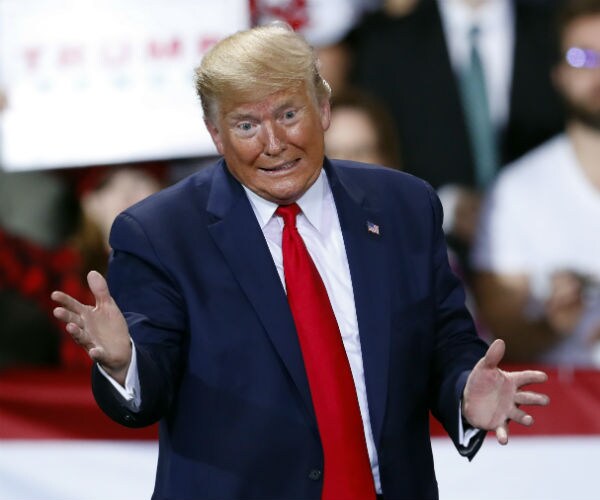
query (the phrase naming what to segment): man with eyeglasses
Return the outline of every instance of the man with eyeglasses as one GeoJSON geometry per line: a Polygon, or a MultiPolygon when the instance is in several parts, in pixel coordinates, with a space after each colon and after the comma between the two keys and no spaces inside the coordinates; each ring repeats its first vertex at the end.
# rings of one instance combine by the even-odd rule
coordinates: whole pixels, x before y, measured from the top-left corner
{"type": "Polygon", "coordinates": [[[477,269],[476,290],[482,314],[493,334],[506,340],[510,361],[536,361],[587,366],[600,366],[600,210],[600,0],[569,0],[559,14],[560,59],[552,71],[554,84],[562,96],[569,117],[565,131],[506,168],[489,194],[473,256],[473,265],[477,269]]]}

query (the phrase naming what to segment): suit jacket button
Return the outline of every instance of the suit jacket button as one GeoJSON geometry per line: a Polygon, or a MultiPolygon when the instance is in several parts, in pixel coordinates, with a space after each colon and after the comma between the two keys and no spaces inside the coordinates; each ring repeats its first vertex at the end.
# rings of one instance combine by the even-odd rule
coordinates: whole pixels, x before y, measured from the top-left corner
{"type": "Polygon", "coordinates": [[[124,416],[124,420],[127,422],[131,422],[135,421],[135,419],[132,415],[128,414],[125,414],[124,416]]]}
{"type": "Polygon", "coordinates": [[[314,481],[316,481],[320,480],[322,475],[322,471],[318,469],[312,469],[309,473],[308,478],[314,481]]]}

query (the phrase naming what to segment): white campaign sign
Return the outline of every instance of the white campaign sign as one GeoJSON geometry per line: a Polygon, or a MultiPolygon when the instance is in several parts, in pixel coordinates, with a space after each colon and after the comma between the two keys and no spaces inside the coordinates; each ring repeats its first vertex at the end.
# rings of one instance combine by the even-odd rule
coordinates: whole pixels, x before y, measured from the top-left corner
{"type": "Polygon", "coordinates": [[[6,97],[6,107],[0,114],[0,168],[11,171],[203,156],[216,153],[203,124],[200,104],[194,90],[194,69],[207,49],[224,36],[249,26],[249,9],[247,0],[81,0],[0,0],[0,90],[6,97]]]}

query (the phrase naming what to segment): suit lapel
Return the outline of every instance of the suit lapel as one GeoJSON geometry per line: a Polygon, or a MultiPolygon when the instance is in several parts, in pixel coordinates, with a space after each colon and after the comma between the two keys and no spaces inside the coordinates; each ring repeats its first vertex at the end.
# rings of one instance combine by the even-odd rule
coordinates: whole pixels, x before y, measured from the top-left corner
{"type": "Polygon", "coordinates": [[[213,218],[208,229],[260,320],[275,349],[281,358],[300,394],[316,429],[316,422],[300,348],[286,296],[266,242],[248,199],[241,186],[227,171],[225,164],[221,162],[220,166],[216,169],[209,197],[207,209],[213,218]]]}
{"type": "Polygon", "coordinates": [[[375,207],[371,206],[360,187],[347,176],[342,177],[342,172],[326,160],[325,165],[334,198],[343,235],[351,276],[358,321],[370,417],[375,443],[379,443],[383,423],[388,385],[390,337],[390,286],[386,269],[386,227],[381,224],[382,216],[375,207]]]}

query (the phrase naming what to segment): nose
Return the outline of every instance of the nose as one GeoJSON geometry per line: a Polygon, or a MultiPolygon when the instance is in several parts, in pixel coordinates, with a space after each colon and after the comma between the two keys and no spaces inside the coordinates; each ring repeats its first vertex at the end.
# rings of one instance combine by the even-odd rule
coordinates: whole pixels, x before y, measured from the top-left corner
{"type": "Polygon", "coordinates": [[[265,122],[263,128],[264,154],[268,156],[276,156],[285,150],[285,134],[278,125],[271,122],[265,122]]]}

